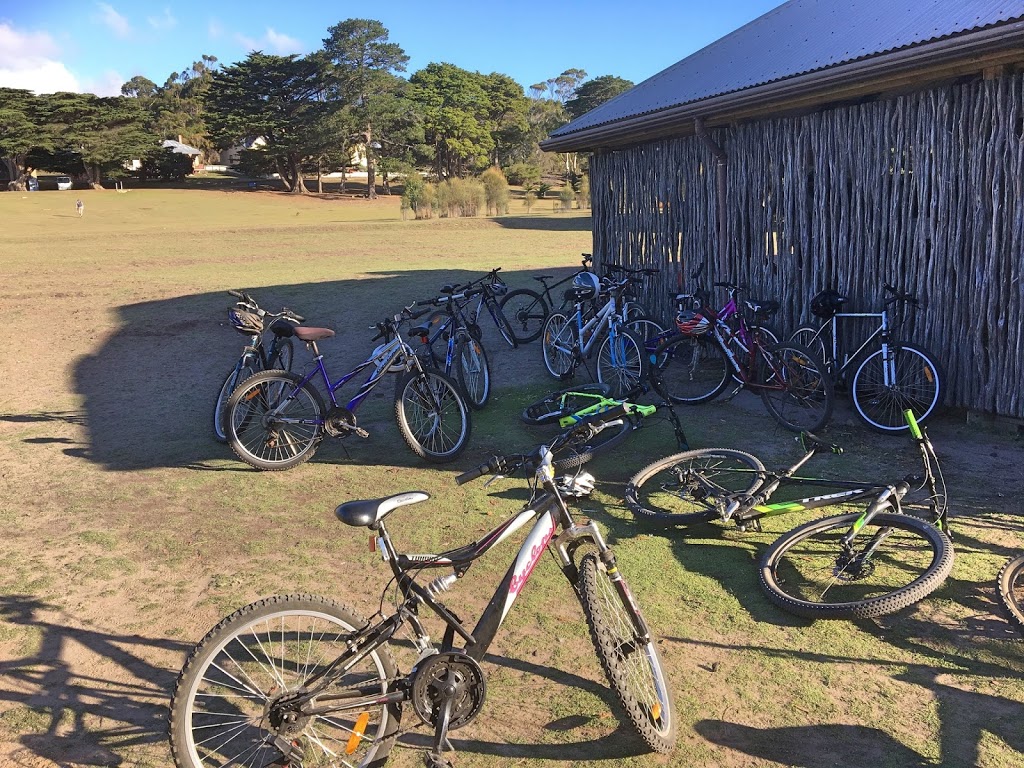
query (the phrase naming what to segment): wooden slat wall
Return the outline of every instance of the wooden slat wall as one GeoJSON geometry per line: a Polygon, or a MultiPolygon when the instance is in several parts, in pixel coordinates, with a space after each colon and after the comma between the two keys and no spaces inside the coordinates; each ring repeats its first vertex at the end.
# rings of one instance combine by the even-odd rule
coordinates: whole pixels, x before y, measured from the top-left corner
{"type": "Polygon", "coordinates": [[[647,301],[670,316],[671,298],[699,264],[707,261],[710,278],[750,284],[754,298],[779,298],[784,306],[777,323],[786,332],[810,320],[809,299],[821,287],[835,287],[850,297],[849,311],[874,311],[881,307],[883,281],[915,292],[927,307],[902,326],[899,334],[925,346],[938,357],[946,372],[946,404],[1024,418],[1024,78],[1013,74],[795,118],[762,121],[715,131],[712,135],[728,154],[728,248],[716,253],[715,160],[697,137],[670,139],[594,156],[591,162],[595,258],[632,266],[658,266],[663,270],[647,301]]]}

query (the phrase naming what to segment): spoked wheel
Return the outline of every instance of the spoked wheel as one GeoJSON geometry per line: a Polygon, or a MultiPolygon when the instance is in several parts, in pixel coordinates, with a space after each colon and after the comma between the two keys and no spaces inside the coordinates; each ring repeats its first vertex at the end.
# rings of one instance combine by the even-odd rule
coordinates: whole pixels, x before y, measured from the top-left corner
{"type": "Polygon", "coordinates": [[[722,349],[713,337],[678,335],[669,339],[657,349],[651,371],[651,380],[656,392],[674,404],[697,404],[709,401],[724,392],[729,382],[732,369],[722,349]]]}
{"type": "Polygon", "coordinates": [[[455,358],[457,378],[468,403],[473,409],[479,409],[484,406],[489,398],[490,390],[490,372],[488,358],[481,342],[471,338],[464,338],[458,342],[455,353],[455,358]]]}
{"type": "Polygon", "coordinates": [[[1009,619],[1020,630],[1024,631],[1024,553],[1006,562],[997,577],[998,595],[1009,619]]]}
{"type": "Polygon", "coordinates": [[[633,726],[642,739],[656,752],[671,753],[676,740],[676,726],[672,708],[671,695],[658,651],[653,641],[638,635],[635,618],[639,613],[628,587],[616,567],[615,574],[620,581],[619,587],[614,583],[608,569],[594,553],[583,556],[579,569],[579,595],[589,627],[592,641],[607,678],[633,726]]]}
{"type": "Polygon", "coordinates": [[[808,349],[791,342],[786,342],[763,350],[758,385],[765,407],[781,426],[795,432],[820,430],[830,421],[835,399],[834,388],[822,362],[815,357],[808,349]]]}
{"type": "Polygon", "coordinates": [[[542,334],[542,349],[544,365],[549,374],[558,379],[567,378],[573,371],[575,367],[575,352],[577,344],[577,338],[576,329],[570,318],[564,314],[556,312],[550,314],[544,326],[542,334]]]}
{"type": "Polygon", "coordinates": [[[170,743],[178,768],[200,768],[229,765],[263,767],[299,764],[294,753],[288,761],[279,746],[294,747],[304,766],[383,766],[394,742],[402,713],[399,706],[371,702],[386,692],[398,673],[392,654],[385,644],[352,666],[325,690],[329,700],[310,702],[304,709],[336,707],[340,710],[308,715],[301,705],[289,705],[288,698],[325,673],[331,663],[350,652],[349,641],[367,622],[348,607],[309,594],[268,598],[241,609],[216,625],[192,652],[176,682],[171,702],[170,743]],[[363,706],[341,711],[345,698],[367,698],[363,706]]]}
{"type": "Polygon", "coordinates": [[[512,348],[517,348],[519,343],[512,327],[501,308],[501,306],[495,299],[489,303],[488,307],[491,312],[498,331],[502,337],[512,348]]]}
{"type": "Polygon", "coordinates": [[[256,372],[250,362],[244,362],[236,365],[227,375],[220,389],[214,406],[213,423],[213,431],[215,439],[219,442],[224,443],[228,442],[227,417],[229,399],[238,384],[245,380],[256,372]]]}
{"type": "Polygon", "coordinates": [[[610,391],[610,386],[603,384],[587,384],[555,392],[526,407],[521,414],[521,421],[532,426],[556,423],[562,418],[599,402],[598,397],[607,397],[610,391]]]}
{"type": "Polygon", "coordinates": [[[876,515],[856,533],[849,545],[843,544],[843,538],[852,534],[854,524],[860,517],[859,513],[840,515],[809,522],[783,535],[763,555],[760,569],[761,583],[771,601],[788,612],[807,618],[871,618],[896,612],[921,600],[939,587],[951,572],[954,552],[949,537],[932,525],[916,517],[892,512],[883,512],[876,515]]]}
{"type": "Polygon", "coordinates": [[[549,313],[549,309],[543,297],[538,293],[529,289],[518,289],[510,292],[501,300],[500,306],[518,343],[522,344],[534,341],[540,336],[549,313]]]}
{"type": "Polygon", "coordinates": [[[919,423],[931,416],[941,401],[942,387],[938,365],[924,350],[906,343],[889,344],[889,359],[887,364],[881,349],[866,358],[855,373],[851,387],[851,392],[857,413],[871,428],[888,433],[899,433],[909,429],[902,412],[911,409],[919,423]]]}
{"type": "Polygon", "coordinates": [[[268,369],[279,369],[291,372],[294,356],[294,346],[291,338],[285,337],[275,339],[275,348],[268,362],[268,369]]]}
{"type": "Polygon", "coordinates": [[[625,398],[638,390],[647,376],[649,363],[643,342],[636,334],[621,326],[614,334],[609,334],[602,342],[598,351],[596,366],[596,376],[599,382],[609,384],[611,388],[611,396],[615,398],[625,398]]]}
{"type": "Polygon", "coordinates": [[[805,326],[796,330],[790,337],[789,341],[805,347],[817,356],[825,365],[827,370],[833,377],[834,383],[836,378],[831,361],[831,349],[826,349],[827,338],[823,330],[810,326],[805,326]]]}
{"type": "Polygon", "coordinates": [[[243,461],[261,470],[285,470],[307,461],[315,452],[324,435],[323,426],[326,408],[318,392],[310,385],[299,386],[302,380],[299,376],[282,371],[264,371],[248,378],[238,386],[229,400],[227,424],[230,446],[243,461]]]}
{"type": "MultiPolygon", "coordinates": [[[[565,471],[579,467],[589,462],[596,454],[608,450],[622,442],[634,429],[635,425],[630,416],[622,419],[621,424],[610,425],[594,435],[587,435],[586,425],[589,419],[584,419],[577,425],[571,428],[576,434],[561,444],[554,456],[553,464],[557,471],[565,471]]],[[[599,415],[590,419],[600,419],[599,415]]]]}
{"type": "Polygon", "coordinates": [[[452,460],[460,454],[467,444],[471,428],[469,407],[459,392],[456,384],[451,378],[436,370],[411,372],[400,379],[396,388],[394,407],[396,421],[404,440],[415,454],[433,463],[444,463],[452,460]]]}
{"type": "Polygon", "coordinates": [[[721,511],[735,493],[751,493],[766,473],[764,465],[754,455],[730,449],[708,448],[683,452],[666,457],[642,469],[631,478],[625,492],[626,505],[637,519],[663,526],[682,525],[718,519],[721,511]]]}

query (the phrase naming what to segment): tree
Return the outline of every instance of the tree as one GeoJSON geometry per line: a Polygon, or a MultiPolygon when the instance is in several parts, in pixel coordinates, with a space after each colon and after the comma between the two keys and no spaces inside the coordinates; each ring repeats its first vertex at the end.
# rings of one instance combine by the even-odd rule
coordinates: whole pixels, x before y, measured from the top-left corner
{"type": "Polygon", "coordinates": [[[500,167],[528,157],[532,148],[531,144],[530,125],[528,119],[529,101],[524,95],[522,86],[510,77],[499,73],[492,73],[484,78],[483,86],[488,98],[487,115],[495,145],[491,155],[491,164],[500,167]]]}
{"type": "Polygon", "coordinates": [[[52,149],[52,134],[42,116],[42,98],[34,95],[31,91],[20,89],[0,88],[0,158],[11,182],[17,181],[22,174],[28,153],[35,148],[52,149]]]}
{"type": "Polygon", "coordinates": [[[365,147],[367,162],[367,197],[376,198],[375,165],[380,142],[376,140],[375,127],[383,112],[394,107],[384,104],[397,87],[394,73],[404,71],[408,57],[397,43],[388,42],[389,32],[381,22],[368,19],[349,19],[328,29],[329,37],[324,40],[324,53],[334,66],[332,74],[338,96],[346,105],[356,127],[356,132],[365,147]]]}
{"type": "Polygon", "coordinates": [[[606,74],[583,83],[576,88],[571,98],[564,103],[570,119],[575,119],[590,111],[600,105],[632,88],[634,84],[629,80],[606,74]]]}
{"type": "Polygon", "coordinates": [[[262,138],[265,143],[260,147],[280,176],[287,190],[299,194],[307,193],[302,176],[303,164],[336,146],[340,102],[326,100],[328,76],[322,59],[314,55],[308,57],[267,55],[257,51],[251,53],[244,61],[215,73],[203,100],[213,137],[224,145],[241,143],[245,139],[262,138]]]}

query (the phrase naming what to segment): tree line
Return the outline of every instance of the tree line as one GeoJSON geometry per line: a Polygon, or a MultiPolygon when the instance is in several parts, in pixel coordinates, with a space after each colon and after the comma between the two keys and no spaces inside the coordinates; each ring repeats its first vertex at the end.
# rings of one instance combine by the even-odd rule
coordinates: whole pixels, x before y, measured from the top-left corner
{"type": "Polygon", "coordinates": [[[139,158],[143,177],[171,178],[191,172],[191,159],[162,149],[161,139],[179,139],[210,157],[218,150],[241,145],[239,169],[253,175],[277,173],[288,192],[306,193],[306,175],[351,167],[355,151],[366,154],[368,196],[374,197],[378,172],[386,189],[392,176],[427,170],[439,181],[476,175],[489,168],[501,168],[514,183],[536,183],[543,172],[557,170],[573,181],[585,170],[575,156],[546,157],[537,144],[550,132],[633,86],[629,81],[611,75],[589,79],[583,70],[571,69],[525,90],[506,74],[472,72],[446,62],[432,63],[405,77],[408,57],[380,21],[350,18],[328,29],[321,48],[307,55],[280,56],[253,51],[240,63],[222,67],[213,56],[204,55],[187,70],[171,74],[162,86],[140,75],[123,84],[120,97],[108,97],[64,92],[37,96],[28,90],[0,88],[0,159],[15,185],[30,166],[66,173],[99,185],[102,178],[122,174],[126,162],[139,158]]]}

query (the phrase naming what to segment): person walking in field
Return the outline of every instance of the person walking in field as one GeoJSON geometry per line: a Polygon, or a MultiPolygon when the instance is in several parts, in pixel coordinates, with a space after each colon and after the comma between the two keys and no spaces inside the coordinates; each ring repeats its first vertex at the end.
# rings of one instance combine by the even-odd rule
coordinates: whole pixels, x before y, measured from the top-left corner
{"type": "Polygon", "coordinates": [[[79,198],[76,202],[76,210],[80,218],[84,215],[84,202],[79,198]]]}

